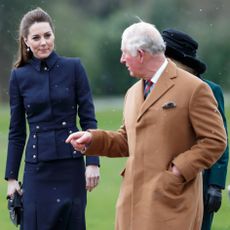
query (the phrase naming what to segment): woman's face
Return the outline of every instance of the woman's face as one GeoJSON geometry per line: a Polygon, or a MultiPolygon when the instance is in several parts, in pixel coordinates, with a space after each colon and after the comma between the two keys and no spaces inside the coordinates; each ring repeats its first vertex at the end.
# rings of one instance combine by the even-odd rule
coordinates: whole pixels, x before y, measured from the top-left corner
{"type": "Polygon", "coordinates": [[[27,38],[24,38],[24,42],[26,43],[27,47],[29,47],[35,57],[39,59],[42,59],[46,58],[50,55],[54,48],[54,41],[55,39],[53,31],[48,22],[37,22],[33,24],[30,26],[29,31],[27,38]]]}

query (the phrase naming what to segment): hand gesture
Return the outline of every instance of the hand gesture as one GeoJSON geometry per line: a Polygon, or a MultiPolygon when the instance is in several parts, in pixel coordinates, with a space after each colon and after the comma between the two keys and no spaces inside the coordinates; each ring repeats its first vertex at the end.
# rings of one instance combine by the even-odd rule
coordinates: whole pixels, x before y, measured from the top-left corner
{"type": "Polygon", "coordinates": [[[92,134],[90,132],[86,131],[80,131],[78,132],[77,132],[70,134],[68,138],[66,139],[66,143],[71,143],[74,149],[82,152],[83,154],[86,150],[87,146],[91,143],[92,139],[92,134]]]}

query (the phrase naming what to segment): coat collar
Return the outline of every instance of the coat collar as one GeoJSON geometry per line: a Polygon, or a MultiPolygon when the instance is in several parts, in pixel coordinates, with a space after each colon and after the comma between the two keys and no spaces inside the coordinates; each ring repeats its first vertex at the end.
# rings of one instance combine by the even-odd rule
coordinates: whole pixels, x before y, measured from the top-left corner
{"type": "Polygon", "coordinates": [[[30,63],[37,71],[41,71],[41,61],[45,61],[48,68],[50,70],[54,65],[58,59],[60,57],[56,54],[57,53],[53,51],[46,59],[41,60],[33,56],[32,59],[31,59],[27,62],[30,63]]]}
{"type": "Polygon", "coordinates": [[[158,81],[154,87],[154,88],[150,94],[146,99],[147,100],[143,101],[143,94],[144,81],[143,80],[138,82],[137,89],[138,87],[138,92],[143,92],[141,93],[139,93],[139,97],[142,98],[142,99],[138,100],[143,102],[140,107],[140,111],[137,119],[138,121],[142,116],[148,109],[151,106],[155,103],[167,92],[173,87],[175,83],[174,83],[173,79],[177,77],[176,72],[176,66],[173,62],[168,59],[168,64],[158,81]]]}

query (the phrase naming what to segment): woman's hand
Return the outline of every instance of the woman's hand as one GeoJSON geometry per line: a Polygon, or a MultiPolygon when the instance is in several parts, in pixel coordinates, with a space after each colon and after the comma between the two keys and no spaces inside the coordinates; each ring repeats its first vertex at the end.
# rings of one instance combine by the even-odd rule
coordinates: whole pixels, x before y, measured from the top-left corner
{"type": "Polygon", "coordinates": [[[98,185],[100,177],[100,170],[98,166],[94,165],[88,165],[87,167],[86,165],[86,170],[85,174],[86,178],[86,187],[87,191],[91,192],[94,188],[98,185]]]}
{"type": "Polygon", "coordinates": [[[20,195],[22,195],[22,191],[21,189],[18,181],[14,179],[9,179],[8,181],[7,196],[12,197],[13,197],[13,196],[16,190],[20,195]]]}

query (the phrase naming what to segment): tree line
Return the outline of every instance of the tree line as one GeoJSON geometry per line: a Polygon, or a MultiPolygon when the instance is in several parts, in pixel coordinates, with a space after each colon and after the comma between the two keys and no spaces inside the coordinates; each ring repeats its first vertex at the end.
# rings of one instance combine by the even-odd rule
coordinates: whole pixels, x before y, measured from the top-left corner
{"type": "Polygon", "coordinates": [[[0,0],[0,40],[1,44],[0,61],[0,102],[8,101],[8,82],[11,69],[17,50],[17,33],[20,20],[24,13],[38,6],[41,7],[49,13],[53,19],[55,25],[56,49],[59,54],[65,56],[75,56],[80,57],[87,71],[94,96],[124,94],[127,89],[135,80],[129,77],[128,73],[125,67],[120,64],[120,44],[122,31],[133,22],[137,22],[139,17],[145,21],[153,23],[160,30],[170,27],[178,29],[188,33],[194,37],[199,43],[199,56],[207,65],[207,71],[204,77],[220,84],[226,91],[230,85],[230,71],[229,67],[230,57],[230,47],[229,43],[230,33],[228,29],[228,11],[230,4],[229,0],[205,0],[201,1],[197,0],[160,0],[125,0],[90,0],[86,1],[82,0],[56,0],[52,1],[44,0],[24,0],[23,2],[16,0],[0,0]]]}

